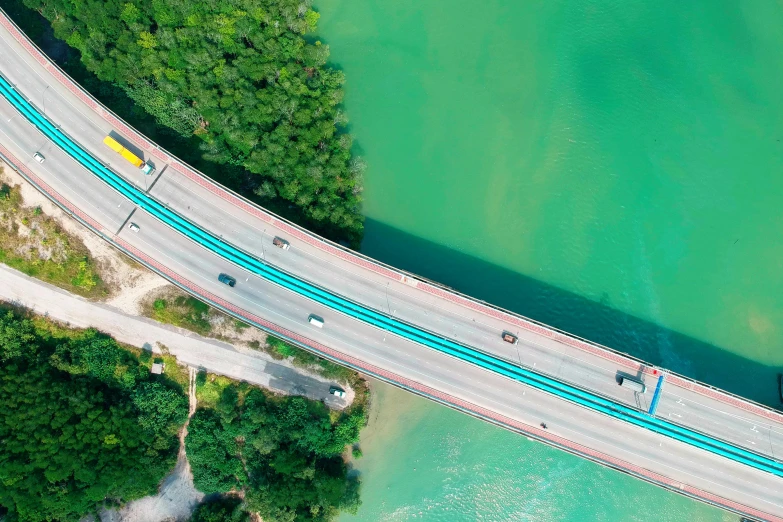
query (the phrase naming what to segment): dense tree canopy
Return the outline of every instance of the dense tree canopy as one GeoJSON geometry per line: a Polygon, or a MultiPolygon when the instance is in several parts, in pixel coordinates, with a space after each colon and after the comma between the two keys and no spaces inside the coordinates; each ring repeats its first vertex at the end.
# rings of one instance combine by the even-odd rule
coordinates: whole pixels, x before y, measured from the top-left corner
{"type": "Polygon", "coordinates": [[[8,520],[33,521],[56,520],[77,520],[105,501],[122,502],[152,493],[175,462],[178,442],[176,433],[187,417],[187,402],[183,392],[149,380],[149,371],[130,353],[117,346],[116,342],[93,331],[79,332],[51,332],[10,312],[1,312],[0,317],[0,470],[0,505],[9,510],[8,520]]]}
{"type": "Polygon", "coordinates": [[[241,503],[241,499],[234,497],[221,497],[221,498],[200,504],[195,511],[190,522],[245,522],[250,519],[248,513],[242,509],[241,503]]]}
{"type": "Polygon", "coordinates": [[[36,9],[51,21],[56,35],[81,52],[84,65],[102,80],[115,83],[159,122],[182,136],[200,136],[204,156],[221,164],[242,167],[257,175],[254,192],[266,199],[281,198],[299,207],[309,219],[342,230],[352,241],[361,236],[362,220],[359,213],[362,161],[351,157],[351,136],[339,130],[348,121],[341,109],[343,73],[325,66],[330,52],[325,44],[304,38],[315,30],[319,15],[309,7],[309,0],[83,0],[23,0],[26,6],[36,9]]]}
{"type": "Polygon", "coordinates": [[[342,510],[354,511],[359,505],[358,480],[347,477],[347,468],[341,457],[346,445],[356,442],[360,429],[366,421],[363,411],[358,409],[341,415],[334,423],[324,405],[298,397],[272,397],[257,389],[240,398],[233,386],[224,391],[216,409],[198,409],[189,425],[186,447],[193,470],[196,487],[207,493],[244,489],[247,509],[260,514],[264,521],[330,521],[342,510]]]}

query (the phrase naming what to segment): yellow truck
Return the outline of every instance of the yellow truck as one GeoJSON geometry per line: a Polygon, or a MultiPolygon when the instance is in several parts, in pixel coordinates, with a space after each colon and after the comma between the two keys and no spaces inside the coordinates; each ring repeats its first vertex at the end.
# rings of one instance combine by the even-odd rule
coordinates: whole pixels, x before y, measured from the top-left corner
{"type": "Polygon", "coordinates": [[[140,158],[124,147],[110,136],[106,136],[103,141],[108,146],[113,150],[121,155],[125,159],[132,164],[137,167],[146,175],[152,174],[154,171],[154,167],[148,163],[145,162],[140,158]]]}

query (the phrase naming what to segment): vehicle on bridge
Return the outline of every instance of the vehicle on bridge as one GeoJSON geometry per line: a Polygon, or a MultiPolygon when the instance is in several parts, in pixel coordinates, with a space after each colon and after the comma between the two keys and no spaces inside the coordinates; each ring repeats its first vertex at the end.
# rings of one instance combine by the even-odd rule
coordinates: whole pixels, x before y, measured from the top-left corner
{"type": "Polygon", "coordinates": [[[518,337],[510,333],[511,332],[504,331],[502,335],[503,340],[508,343],[515,345],[518,344],[518,337]]]}
{"type": "Polygon", "coordinates": [[[108,146],[113,150],[118,153],[129,162],[140,169],[145,175],[151,175],[155,170],[153,166],[146,162],[124,147],[118,142],[110,136],[106,136],[103,141],[108,146]]]}
{"type": "Polygon", "coordinates": [[[223,283],[231,287],[235,286],[236,282],[235,278],[232,277],[224,273],[220,273],[218,277],[218,280],[223,283]]]}
{"type": "Polygon", "coordinates": [[[308,322],[313,325],[319,328],[323,328],[324,323],[323,319],[315,315],[311,314],[308,318],[308,322]]]}
{"type": "Polygon", "coordinates": [[[629,376],[619,376],[618,381],[619,385],[628,388],[632,390],[636,393],[644,394],[646,391],[646,386],[640,379],[636,379],[629,376]]]}
{"type": "Polygon", "coordinates": [[[273,245],[284,250],[288,250],[290,247],[290,243],[287,241],[279,237],[274,237],[273,242],[272,240],[273,245]]]}
{"type": "Polygon", "coordinates": [[[41,154],[39,152],[35,152],[33,157],[37,162],[42,163],[45,161],[45,157],[41,154]]]}

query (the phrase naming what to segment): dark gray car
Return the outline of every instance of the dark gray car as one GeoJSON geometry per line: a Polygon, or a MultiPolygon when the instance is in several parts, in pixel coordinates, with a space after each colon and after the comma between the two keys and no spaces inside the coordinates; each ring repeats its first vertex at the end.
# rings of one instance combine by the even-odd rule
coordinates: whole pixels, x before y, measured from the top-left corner
{"type": "Polygon", "coordinates": [[[232,277],[224,273],[220,273],[218,279],[219,281],[231,287],[234,287],[236,283],[236,280],[232,277]]]}

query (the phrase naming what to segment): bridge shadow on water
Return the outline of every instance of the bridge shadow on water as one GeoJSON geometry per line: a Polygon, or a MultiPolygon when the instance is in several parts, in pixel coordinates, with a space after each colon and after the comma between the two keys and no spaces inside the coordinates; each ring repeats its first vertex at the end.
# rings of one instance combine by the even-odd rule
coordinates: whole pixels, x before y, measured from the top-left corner
{"type": "Polygon", "coordinates": [[[362,244],[363,253],[381,261],[449,286],[461,292],[644,360],[766,405],[779,408],[777,377],[780,368],[761,364],[719,347],[614,309],[604,303],[594,301],[546,283],[404,232],[368,218],[365,224],[365,238],[362,244]]]}

